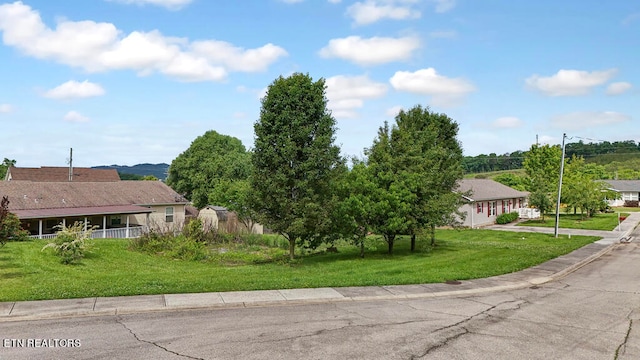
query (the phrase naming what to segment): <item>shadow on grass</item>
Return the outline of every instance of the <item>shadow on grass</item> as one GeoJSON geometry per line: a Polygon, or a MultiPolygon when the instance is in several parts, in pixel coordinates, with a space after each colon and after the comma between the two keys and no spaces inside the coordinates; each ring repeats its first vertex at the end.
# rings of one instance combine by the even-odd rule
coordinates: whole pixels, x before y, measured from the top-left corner
{"type": "Polygon", "coordinates": [[[11,279],[19,278],[24,277],[24,273],[20,272],[8,272],[6,273],[0,274],[0,279],[6,280],[11,279]]]}

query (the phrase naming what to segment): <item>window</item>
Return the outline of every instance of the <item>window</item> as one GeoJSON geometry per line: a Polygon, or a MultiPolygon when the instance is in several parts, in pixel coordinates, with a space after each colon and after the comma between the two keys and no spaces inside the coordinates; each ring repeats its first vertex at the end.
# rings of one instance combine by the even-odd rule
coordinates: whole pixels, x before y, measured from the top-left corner
{"type": "Polygon", "coordinates": [[[172,207],[166,207],[165,210],[165,221],[168,223],[170,223],[174,221],[174,208],[172,207]]]}
{"type": "Polygon", "coordinates": [[[483,211],[483,204],[484,203],[480,202],[478,203],[477,204],[477,213],[482,213],[483,211]]]}
{"type": "Polygon", "coordinates": [[[502,213],[508,213],[509,211],[509,207],[510,201],[508,200],[502,200],[502,213]]]}
{"type": "Polygon", "coordinates": [[[496,215],[497,207],[496,201],[491,201],[493,202],[489,202],[489,216],[494,216],[496,215]]]}
{"type": "Polygon", "coordinates": [[[638,193],[624,192],[622,194],[622,200],[625,201],[635,201],[639,200],[638,195],[638,193]]]}

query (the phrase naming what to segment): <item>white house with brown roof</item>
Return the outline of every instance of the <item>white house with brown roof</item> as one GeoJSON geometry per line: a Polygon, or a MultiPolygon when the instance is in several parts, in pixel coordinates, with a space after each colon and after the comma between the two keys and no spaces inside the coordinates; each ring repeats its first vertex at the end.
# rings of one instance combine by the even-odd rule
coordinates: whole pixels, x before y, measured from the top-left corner
{"type": "Polygon", "coordinates": [[[459,210],[467,215],[462,225],[473,228],[494,224],[498,215],[513,212],[527,207],[528,192],[519,191],[490,179],[462,179],[458,190],[462,193],[469,193],[469,195],[464,195],[465,203],[459,210]]]}
{"type": "Polygon", "coordinates": [[[170,230],[181,229],[185,219],[185,206],[189,203],[185,198],[160,181],[140,181],[66,182],[0,181],[0,197],[7,196],[9,200],[9,211],[17,215],[22,222],[24,228],[40,238],[55,232],[54,227],[60,224],[71,224],[76,221],[82,221],[86,224],[98,226],[97,235],[101,237],[127,237],[135,235],[131,231],[139,232],[144,227],[161,230],[170,230]]]}

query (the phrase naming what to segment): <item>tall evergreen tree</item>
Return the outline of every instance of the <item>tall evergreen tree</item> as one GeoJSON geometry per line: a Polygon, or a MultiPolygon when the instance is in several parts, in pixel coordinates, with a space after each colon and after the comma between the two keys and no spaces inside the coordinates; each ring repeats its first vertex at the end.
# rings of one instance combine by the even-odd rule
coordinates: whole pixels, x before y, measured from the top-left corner
{"type": "Polygon", "coordinates": [[[260,220],[265,226],[282,235],[289,241],[290,257],[293,258],[296,242],[309,241],[314,244],[328,235],[330,228],[330,206],[332,202],[332,187],[337,173],[342,164],[339,147],[334,144],[336,127],[336,122],[327,109],[326,88],[324,79],[315,81],[307,74],[296,73],[288,77],[279,77],[268,88],[266,96],[262,100],[260,119],[254,124],[255,140],[252,183],[254,207],[260,220]]]}

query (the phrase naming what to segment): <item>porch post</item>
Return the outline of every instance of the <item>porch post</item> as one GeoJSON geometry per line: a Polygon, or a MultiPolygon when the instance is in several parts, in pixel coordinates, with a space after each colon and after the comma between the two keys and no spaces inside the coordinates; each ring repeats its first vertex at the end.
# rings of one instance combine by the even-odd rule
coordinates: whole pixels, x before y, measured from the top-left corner
{"type": "Polygon", "coordinates": [[[129,215],[127,215],[126,218],[126,233],[125,237],[128,238],[130,237],[129,219],[129,215]]]}
{"type": "Polygon", "coordinates": [[[106,238],[106,232],[107,220],[107,216],[105,215],[103,215],[103,238],[106,238]]]}
{"type": "Polygon", "coordinates": [[[86,232],[88,228],[87,223],[87,217],[84,217],[84,231],[86,232]]]}
{"type": "Polygon", "coordinates": [[[472,202],[471,205],[470,214],[471,212],[471,229],[475,228],[474,227],[474,212],[478,211],[477,210],[477,204],[476,202],[472,202]]]}
{"type": "Polygon", "coordinates": [[[62,221],[62,226],[66,228],[66,218],[63,218],[62,221]]]}
{"type": "Polygon", "coordinates": [[[39,230],[38,234],[39,234],[38,238],[41,239],[42,239],[43,231],[43,220],[41,219],[39,219],[39,230]]]}

